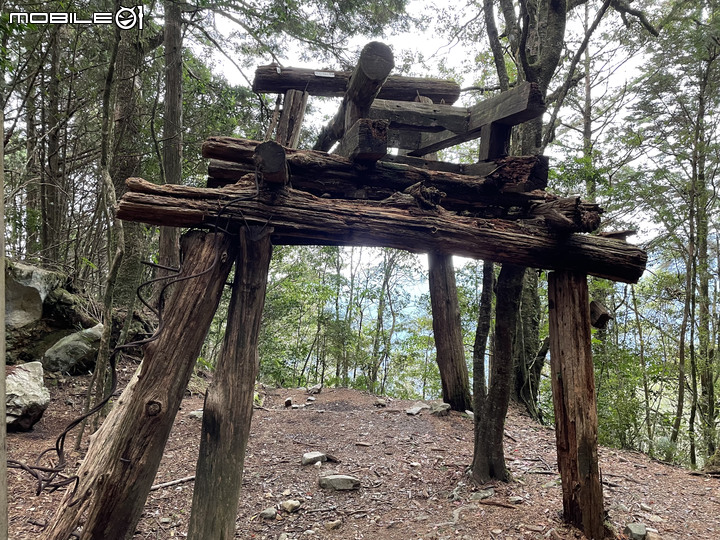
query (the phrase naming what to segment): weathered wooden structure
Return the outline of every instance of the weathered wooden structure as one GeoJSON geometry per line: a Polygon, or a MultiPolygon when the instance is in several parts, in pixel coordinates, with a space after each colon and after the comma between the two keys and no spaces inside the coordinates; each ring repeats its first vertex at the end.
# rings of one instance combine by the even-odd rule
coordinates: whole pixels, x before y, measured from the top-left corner
{"type": "Polygon", "coordinates": [[[257,340],[272,244],[313,244],[386,246],[442,256],[461,255],[551,270],[549,293],[553,392],[556,415],[558,462],[562,479],[565,516],[591,538],[603,537],[603,501],[597,461],[597,427],[587,291],[587,274],[624,282],[636,282],[645,270],[646,256],[642,250],[622,241],[584,234],[599,228],[601,208],[574,198],[558,198],[546,192],[548,164],[543,156],[509,157],[507,150],[512,126],[543,114],[543,102],[534,85],[521,84],[472,108],[452,106],[460,90],[450,82],[390,76],[393,56],[385,45],[374,42],[366,47],[352,74],[265,66],[257,70],[255,90],[285,94],[285,106],[277,121],[277,142],[259,142],[225,137],[212,137],[203,146],[204,156],[210,159],[208,189],[155,184],[132,178],[117,210],[120,218],[159,225],[211,229],[210,233],[193,232],[187,238],[182,275],[189,278],[176,284],[161,339],[147,345],[142,370],[124,392],[92,444],[80,471],[77,491],[70,493],[43,538],[66,540],[87,515],[81,538],[124,538],[131,535],[141,511],[190,372],[232,262],[237,264],[225,342],[214,382],[207,395],[189,539],[232,538],[252,409],[252,390],[258,367],[257,340]],[[344,96],[337,114],[322,133],[315,150],[294,150],[308,94],[344,96]],[[480,137],[480,162],[464,166],[427,159],[433,152],[480,137]],[[121,514],[127,528],[110,531],[107,524],[111,514],[121,514]],[[438,103],[412,102],[418,94],[438,103]],[[337,141],[336,153],[325,153],[337,141]],[[402,155],[389,155],[393,146],[402,155]]]}

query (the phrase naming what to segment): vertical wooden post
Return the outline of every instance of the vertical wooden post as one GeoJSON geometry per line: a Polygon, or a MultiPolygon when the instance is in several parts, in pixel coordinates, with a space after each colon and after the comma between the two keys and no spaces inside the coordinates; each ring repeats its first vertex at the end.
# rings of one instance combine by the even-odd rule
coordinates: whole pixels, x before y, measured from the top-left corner
{"type": "Polygon", "coordinates": [[[188,278],[175,284],[173,293],[164,310],[164,327],[157,339],[144,346],[144,357],[141,367],[121,395],[110,414],[93,437],[87,454],[78,472],[79,481],[76,490],[68,490],[53,520],[42,536],[43,540],[67,540],[84,519],[81,537],[88,540],[120,540],[132,537],[143,510],[146,499],[160,463],[165,445],[204,340],[220,300],[223,288],[236,254],[235,240],[225,234],[211,234],[195,231],[185,235],[181,243],[185,255],[180,276],[188,278]]]}
{"type": "Polygon", "coordinates": [[[556,271],[549,275],[549,305],[551,368],[553,398],[555,417],[558,466],[562,481],[564,518],[582,530],[588,538],[598,540],[604,537],[602,488],[599,476],[597,444],[597,414],[593,363],[591,349],[591,333],[587,277],[584,273],[569,271],[556,271]]]}
{"type": "Polygon", "coordinates": [[[249,438],[253,408],[254,386],[259,371],[258,340],[264,304],[268,271],[272,250],[269,231],[263,231],[261,238],[253,238],[253,234],[260,234],[259,228],[240,230],[240,250],[236,266],[233,290],[222,352],[216,366],[212,384],[206,394],[202,425],[201,445],[196,470],[196,476],[188,535],[189,540],[224,540],[235,538],[235,523],[241,487],[246,446],[249,438]]]}

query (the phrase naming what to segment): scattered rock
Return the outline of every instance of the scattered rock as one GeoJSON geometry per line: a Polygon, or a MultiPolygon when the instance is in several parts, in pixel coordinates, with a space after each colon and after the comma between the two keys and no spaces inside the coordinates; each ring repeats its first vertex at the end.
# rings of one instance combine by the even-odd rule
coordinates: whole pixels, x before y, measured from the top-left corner
{"type": "Polygon", "coordinates": [[[316,400],[316,398],[312,396],[308,396],[306,401],[311,402],[317,401],[316,400]]]}
{"type": "Polygon", "coordinates": [[[296,404],[292,404],[291,407],[294,410],[296,410],[304,407],[304,405],[296,404]]]}
{"type": "Polygon", "coordinates": [[[61,339],[46,351],[42,359],[42,364],[46,370],[73,374],[92,369],[95,363],[99,346],[103,331],[103,325],[99,323],[94,327],[76,332],[61,339]]]}
{"type": "Polygon", "coordinates": [[[289,499],[281,502],[281,506],[283,510],[289,513],[293,513],[297,511],[301,506],[301,502],[293,499],[289,499]]]}
{"type": "Polygon", "coordinates": [[[288,408],[292,406],[292,398],[289,397],[285,399],[284,404],[285,407],[288,408]]]}
{"type": "Polygon", "coordinates": [[[330,521],[325,523],[324,526],[326,530],[336,530],[340,528],[342,524],[342,519],[337,519],[339,520],[330,521]]]}
{"type": "Polygon", "coordinates": [[[173,519],[165,517],[160,519],[160,523],[166,525],[171,524],[173,519]]]}
{"type": "Polygon", "coordinates": [[[327,455],[321,452],[314,451],[312,452],[308,452],[304,454],[301,459],[301,463],[303,466],[327,461],[327,455]]]}
{"type": "Polygon", "coordinates": [[[470,500],[483,500],[492,497],[495,493],[493,488],[488,488],[490,489],[485,489],[479,490],[471,495],[470,500]]]}
{"type": "Polygon", "coordinates": [[[409,415],[413,416],[418,414],[423,410],[432,408],[430,406],[424,403],[417,403],[412,407],[408,408],[405,412],[409,415]]]}
{"type": "Polygon", "coordinates": [[[469,410],[465,410],[465,414],[469,416],[472,419],[474,419],[474,415],[473,411],[469,410]]]}
{"type": "Polygon", "coordinates": [[[645,511],[646,512],[652,512],[652,508],[647,504],[645,503],[641,503],[640,506],[641,510],[645,511]]]}
{"type": "Polygon", "coordinates": [[[520,496],[512,496],[508,498],[508,502],[512,504],[520,504],[524,502],[524,498],[520,496]]]}
{"type": "Polygon", "coordinates": [[[278,537],[278,539],[276,540],[290,540],[291,536],[287,533],[281,533],[278,537]]]}
{"type": "Polygon", "coordinates": [[[543,531],[545,527],[540,525],[524,525],[525,529],[535,532],[541,532],[543,531]]]}
{"type": "Polygon", "coordinates": [[[275,520],[277,516],[277,509],[274,507],[269,507],[260,512],[259,515],[262,519],[269,520],[275,520]]]}
{"type": "Polygon", "coordinates": [[[625,535],[627,535],[630,540],[645,540],[647,532],[645,524],[640,523],[628,523],[623,531],[625,535]]]}
{"type": "Polygon", "coordinates": [[[347,490],[352,490],[360,488],[361,484],[360,480],[354,477],[347,475],[327,475],[319,478],[319,487],[326,489],[332,489],[340,491],[347,490]]]}
{"type": "Polygon", "coordinates": [[[387,402],[382,398],[377,398],[373,405],[376,407],[383,408],[387,407],[387,402]]]}
{"type": "Polygon", "coordinates": [[[8,430],[29,431],[35,423],[40,420],[50,401],[50,394],[44,384],[42,363],[38,362],[32,362],[15,366],[7,366],[6,387],[6,424],[8,430]]]}
{"type": "Polygon", "coordinates": [[[446,403],[438,403],[431,406],[430,414],[437,416],[445,416],[449,415],[451,408],[450,404],[446,403]]]}
{"type": "Polygon", "coordinates": [[[496,535],[502,534],[502,529],[493,529],[491,532],[496,535]]]}
{"type": "Polygon", "coordinates": [[[62,285],[66,278],[60,274],[23,264],[7,261],[6,265],[5,302],[6,315],[5,324],[12,329],[22,327],[42,318],[44,300],[51,291],[62,285]]]}
{"type": "Polygon", "coordinates": [[[646,537],[645,535],[645,540],[662,540],[662,537],[656,532],[652,532],[654,531],[647,530],[646,537]]]}
{"type": "Polygon", "coordinates": [[[307,392],[312,395],[313,394],[319,394],[322,390],[323,387],[322,384],[317,384],[313,386],[308,388],[307,387],[307,392]]]}
{"type": "Polygon", "coordinates": [[[199,419],[197,420],[202,420],[203,416],[203,409],[199,409],[197,410],[191,411],[188,415],[189,417],[199,419]]]}

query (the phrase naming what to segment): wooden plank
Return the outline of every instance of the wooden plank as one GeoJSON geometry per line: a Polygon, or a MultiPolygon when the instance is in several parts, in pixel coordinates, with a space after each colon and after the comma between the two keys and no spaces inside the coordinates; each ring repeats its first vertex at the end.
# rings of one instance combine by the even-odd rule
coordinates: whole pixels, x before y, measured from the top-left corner
{"type": "Polygon", "coordinates": [[[549,276],[548,300],[549,304],[551,373],[559,470],[562,481],[564,518],[582,530],[588,538],[604,538],[603,513],[603,497],[599,474],[597,442],[597,418],[595,386],[591,348],[590,316],[587,277],[582,271],[553,271],[549,276]]]}
{"type": "Polygon", "coordinates": [[[463,133],[468,130],[470,118],[470,112],[468,108],[457,107],[443,104],[423,103],[376,99],[370,109],[369,118],[389,120],[391,129],[439,132],[444,130],[448,130],[455,133],[463,133]]]}
{"type": "Polygon", "coordinates": [[[422,252],[433,251],[549,269],[571,269],[620,282],[636,282],[644,271],[648,255],[639,247],[595,236],[555,234],[544,225],[459,216],[441,209],[423,211],[412,196],[406,194],[383,201],[350,201],[318,197],[291,189],[273,193],[261,192],[254,198],[254,188],[231,186],[220,189],[197,188],[185,186],[159,186],[140,179],[128,179],[127,185],[130,192],[121,199],[117,212],[119,218],[159,225],[184,226],[206,226],[213,223],[224,201],[237,200],[222,213],[234,222],[274,227],[273,244],[309,244],[383,246],[422,252]]]}
{"type": "Polygon", "coordinates": [[[388,46],[380,42],[371,42],[364,47],[357,64],[350,78],[343,101],[337,113],[328,125],[320,131],[314,150],[328,151],[357,120],[368,116],[371,104],[379,92],[394,66],[394,60],[392,52],[388,46]]]}
{"type": "MultiPolygon", "coordinates": [[[[290,90],[305,91],[314,96],[335,97],[342,97],[345,93],[351,75],[350,71],[319,70],[289,67],[281,67],[276,64],[261,66],[256,69],[253,85],[253,92],[284,93],[290,90]]],[[[430,97],[434,102],[450,104],[456,102],[460,94],[460,87],[455,81],[420,77],[410,77],[391,75],[387,79],[377,98],[392,100],[413,101],[418,94],[430,97]]]]}
{"type": "Polygon", "coordinates": [[[544,112],[545,108],[541,92],[536,84],[525,82],[506,92],[501,93],[486,100],[471,108],[467,131],[433,144],[424,147],[410,153],[411,156],[420,156],[459,144],[479,137],[484,126],[494,123],[506,126],[516,125],[540,116],[544,112]]]}
{"type": "Polygon", "coordinates": [[[164,330],[158,334],[158,339],[145,345],[142,367],[115,402],[111,412],[91,440],[90,446],[78,472],[79,481],[76,488],[67,490],[55,515],[41,537],[45,540],[67,540],[82,525],[82,539],[119,539],[132,537],[139,520],[162,457],[164,448],[208,329],[217,308],[237,249],[235,240],[228,235],[212,234],[194,230],[183,237],[184,258],[180,277],[190,278],[175,283],[173,293],[164,310],[164,330]]]}
{"type": "Polygon", "coordinates": [[[371,162],[375,162],[387,155],[387,148],[388,122],[384,120],[379,120],[359,119],[344,135],[340,141],[335,153],[356,162],[362,162],[366,165],[371,162]]]}
{"type": "Polygon", "coordinates": [[[258,344],[272,247],[268,231],[259,227],[249,230],[245,227],[240,230],[238,255],[223,347],[214,372],[213,380],[207,391],[203,409],[202,431],[188,534],[189,540],[204,540],[208,539],[227,540],[235,538],[235,523],[242,482],[245,451],[249,438],[253,407],[254,387],[259,369],[258,344]]]}

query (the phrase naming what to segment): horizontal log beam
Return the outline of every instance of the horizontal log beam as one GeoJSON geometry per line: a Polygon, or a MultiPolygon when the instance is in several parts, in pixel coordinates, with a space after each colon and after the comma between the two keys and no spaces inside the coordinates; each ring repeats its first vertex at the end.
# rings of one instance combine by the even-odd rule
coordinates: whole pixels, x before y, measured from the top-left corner
{"type": "MultiPolygon", "coordinates": [[[[266,66],[261,66],[256,69],[253,85],[253,91],[269,93],[284,93],[289,90],[296,90],[305,91],[314,96],[333,97],[342,97],[345,93],[351,75],[350,71],[319,70],[301,68],[283,67],[274,64],[266,66]]],[[[386,81],[377,98],[392,100],[413,101],[417,95],[429,96],[436,103],[443,102],[449,104],[456,102],[460,94],[460,86],[454,81],[428,78],[396,76],[391,75],[386,81]]]]}
{"type": "Polygon", "coordinates": [[[222,210],[222,217],[241,224],[265,226],[273,230],[273,241],[277,244],[311,244],[381,246],[423,252],[436,252],[511,263],[537,268],[574,270],[617,281],[635,283],[644,272],[647,256],[640,247],[596,236],[555,234],[536,224],[463,217],[438,209],[423,210],[418,207],[398,207],[390,201],[350,201],[321,198],[291,189],[260,193],[253,199],[254,189],[236,186],[214,189],[169,185],[160,186],[135,178],[127,181],[128,191],[120,201],[117,214],[120,219],[168,226],[213,226],[222,210]]]}
{"type": "MultiPolygon", "coordinates": [[[[315,151],[285,149],[293,187],[318,195],[327,195],[340,198],[369,199],[382,199],[420,182],[427,187],[433,187],[447,194],[440,204],[446,208],[459,211],[496,204],[511,206],[519,204],[519,199],[503,199],[503,194],[530,192],[547,187],[548,159],[543,156],[508,157],[492,162],[465,166],[474,174],[470,176],[465,174],[442,170],[432,170],[414,166],[431,162],[420,159],[387,156],[374,167],[364,167],[338,155],[315,151]]],[[[204,142],[202,149],[203,156],[210,159],[235,162],[241,166],[224,165],[217,161],[211,162],[211,175],[224,179],[213,182],[215,186],[238,179],[248,172],[254,171],[253,152],[258,143],[250,140],[227,137],[211,137],[204,142]]]]}
{"type": "Polygon", "coordinates": [[[376,99],[370,109],[370,118],[390,121],[390,129],[437,132],[447,130],[456,133],[464,133],[469,129],[470,113],[468,108],[459,107],[443,104],[432,104],[376,99]]]}
{"type": "Polygon", "coordinates": [[[468,127],[466,131],[430,145],[425,146],[409,154],[418,157],[472,140],[480,136],[482,129],[493,124],[508,126],[517,125],[542,115],[545,110],[544,100],[538,86],[534,83],[525,82],[508,91],[503,92],[483,101],[469,109],[468,127]]]}

